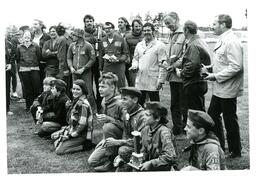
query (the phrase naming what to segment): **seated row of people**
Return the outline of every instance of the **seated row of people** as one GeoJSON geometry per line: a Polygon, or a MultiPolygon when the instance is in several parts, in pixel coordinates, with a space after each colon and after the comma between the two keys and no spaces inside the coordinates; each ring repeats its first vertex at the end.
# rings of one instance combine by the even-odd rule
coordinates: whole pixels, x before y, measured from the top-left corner
{"type": "MultiPolygon", "coordinates": [[[[142,92],[134,87],[124,87],[118,92],[117,87],[118,77],[109,71],[101,76],[99,84],[99,94],[103,97],[102,106],[103,111],[102,114],[96,114],[96,119],[103,124],[102,131],[102,139],[97,145],[88,160],[88,164],[97,172],[116,171],[168,171],[172,168],[177,169],[178,157],[171,129],[167,127],[168,119],[167,120],[168,110],[159,102],[154,101],[146,103],[145,109],[138,103],[142,92]],[[141,154],[140,164],[136,167],[131,166],[131,159],[135,153],[141,154]],[[132,132],[136,131],[141,135],[141,140],[135,142],[132,132]]],[[[65,84],[62,80],[51,78],[46,78],[44,82],[44,92],[34,101],[31,112],[36,123],[42,123],[38,133],[39,136],[51,136],[54,142],[55,152],[59,154],[71,153],[84,150],[85,148],[94,146],[92,142],[93,121],[94,119],[90,104],[86,97],[88,93],[84,80],[74,80],[72,89],[73,101],[69,100],[65,93],[65,84]]],[[[189,110],[188,115],[188,121],[185,129],[187,133],[187,138],[192,141],[192,146],[188,147],[185,151],[191,151],[191,155],[189,159],[190,166],[182,170],[192,170],[196,169],[207,170],[216,170],[225,169],[225,157],[218,140],[211,131],[214,123],[209,115],[201,111],[189,110]]]]}

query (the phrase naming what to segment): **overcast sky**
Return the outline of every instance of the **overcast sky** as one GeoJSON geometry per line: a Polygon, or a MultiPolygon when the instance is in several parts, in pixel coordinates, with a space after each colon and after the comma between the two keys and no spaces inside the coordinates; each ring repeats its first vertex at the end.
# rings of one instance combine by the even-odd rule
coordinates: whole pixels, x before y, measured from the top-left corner
{"type": "Polygon", "coordinates": [[[119,0],[67,0],[43,0],[39,1],[25,0],[4,0],[4,11],[0,13],[8,14],[4,19],[6,26],[13,24],[19,25],[31,25],[34,18],[43,20],[48,27],[56,24],[60,22],[65,22],[77,27],[83,27],[82,19],[85,14],[92,14],[95,18],[95,22],[100,22],[111,21],[116,24],[118,17],[123,16],[128,18],[132,15],[140,14],[144,18],[145,13],[149,11],[153,15],[159,12],[165,12],[176,11],[179,15],[182,22],[189,20],[193,20],[200,26],[207,26],[211,24],[215,15],[222,13],[226,13],[231,15],[233,19],[233,26],[239,28],[246,25],[245,10],[248,6],[247,0],[232,1],[228,0],[214,0],[210,1],[206,0],[177,0],[179,1],[171,0],[141,0],[143,1],[135,0],[125,0],[127,1],[119,0]]]}

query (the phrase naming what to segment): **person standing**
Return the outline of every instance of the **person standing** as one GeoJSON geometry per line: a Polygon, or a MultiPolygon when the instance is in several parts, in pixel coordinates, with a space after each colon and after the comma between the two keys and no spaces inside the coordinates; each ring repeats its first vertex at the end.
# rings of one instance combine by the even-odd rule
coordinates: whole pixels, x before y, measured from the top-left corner
{"type": "Polygon", "coordinates": [[[166,60],[167,58],[165,47],[163,43],[159,41],[154,38],[154,28],[153,24],[149,23],[145,23],[143,26],[143,30],[144,38],[141,42],[138,43],[135,49],[134,56],[130,70],[138,70],[135,83],[135,87],[140,90],[141,90],[142,94],[141,98],[139,103],[143,106],[146,98],[146,94],[148,94],[151,101],[160,101],[159,92],[160,88],[161,89],[166,77],[166,70],[162,66],[167,64],[166,60]]]}
{"type": "Polygon", "coordinates": [[[136,72],[136,71],[129,70],[130,66],[131,68],[132,61],[134,54],[135,48],[138,43],[143,40],[142,26],[143,26],[142,22],[138,19],[136,19],[132,21],[132,31],[127,34],[125,38],[125,40],[126,40],[129,52],[130,61],[126,66],[126,75],[129,87],[130,86],[135,86],[136,72]]]}
{"type": "Polygon", "coordinates": [[[81,79],[85,81],[88,92],[88,93],[87,97],[92,109],[94,116],[97,112],[97,106],[95,100],[94,94],[93,94],[92,73],[92,67],[95,62],[95,52],[93,47],[89,42],[85,41],[83,37],[85,32],[81,29],[75,29],[73,33],[72,32],[74,42],[70,44],[68,51],[67,58],[68,65],[70,70],[72,74],[72,80],[74,81],[77,79],[81,79]]]}
{"type": "Polygon", "coordinates": [[[229,153],[229,157],[233,158],[241,156],[241,144],[239,127],[238,118],[236,113],[237,107],[237,97],[242,96],[244,75],[243,64],[243,48],[240,41],[232,31],[232,19],[229,15],[221,14],[216,16],[213,24],[213,28],[214,34],[218,35],[219,37],[214,49],[213,57],[214,61],[213,67],[212,69],[213,73],[208,73],[208,76],[204,79],[213,81],[213,93],[208,111],[208,114],[211,116],[215,123],[214,131],[220,141],[223,150],[225,150],[225,144],[224,131],[222,123],[222,119],[219,115],[222,113],[227,133],[227,140],[229,153]]]}
{"type": "Polygon", "coordinates": [[[191,21],[186,21],[184,25],[184,33],[186,40],[185,45],[184,52],[182,56],[182,65],[181,70],[178,68],[175,69],[178,76],[180,76],[183,80],[184,95],[186,103],[186,107],[189,109],[193,109],[198,110],[205,111],[205,100],[204,96],[208,90],[207,81],[203,79],[202,68],[203,65],[211,65],[211,59],[208,47],[206,43],[197,35],[197,24],[191,21]]]}
{"type": "Polygon", "coordinates": [[[29,31],[25,31],[23,36],[24,42],[18,46],[16,53],[17,68],[21,75],[22,80],[24,84],[24,88],[26,96],[26,111],[29,111],[30,107],[32,104],[34,100],[40,93],[40,81],[39,64],[41,57],[41,52],[40,48],[36,43],[32,42],[31,36],[31,32],[29,31]]]}
{"type": "Polygon", "coordinates": [[[167,50],[168,56],[167,60],[168,64],[167,71],[167,76],[166,80],[169,81],[170,86],[171,100],[171,108],[170,106],[173,125],[173,134],[176,136],[181,134],[184,133],[184,128],[186,124],[187,114],[187,110],[185,106],[185,101],[184,96],[182,78],[178,77],[175,71],[175,68],[179,68],[181,67],[182,59],[180,58],[182,54],[183,47],[185,40],[183,29],[179,22],[179,17],[177,13],[175,12],[171,12],[164,17],[164,22],[166,26],[170,29],[171,33],[169,40],[169,44],[167,50]]]}
{"type": "Polygon", "coordinates": [[[49,33],[51,37],[51,39],[45,42],[43,46],[42,52],[42,56],[44,59],[46,63],[45,70],[45,76],[48,77],[50,76],[55,77],[59,72],[59,63],[58,56],[57,56],[59,52],[59,38],[56,30],[56,26],[51,26],[49,29],[49,33]]]}
{"type": "MultiPolygon", "coordinates": [[[[41,53],[42,53],[42,49],[44,44],[46,41],[51,39],[51,37],[46,33],[43,31],[47,28],[46,27],[42,21],[38,19],[34,19],[32,26],[33,31],[34,31],[32,39],[33,39],[32,41],[37,44],[40,48],[41,53]]],[[[46,64],[43,58],[42,57],[38,60],[40,60],[39,66],[40,70],[40,91],[42,92],[43,85],[43,81],[45,77],[45,70],[46,64]]]]}
{"type": "Polygon", "coordinates": [[[131,27],[128,21],[125,17],[119,17],[118,20],[118,29],[119,29],[118,31],[119,35],[120,35],[124,38],[126,38],[127,33],[129,33],[131,29],[131,27]]]}
{"type": "Polygon", "coordinates": [[[102,39],[102,44],[101,42],[102,50],[102,54],[100,66],[102,73],[111,72],[115,73],[117,75],[118,79],[118,85],[117,83],[118,89],[119,89],[126,86],[126,83],[125,68],[128,57],[128,52],[127,45],[123,38],[121,36],[114,32],[115,27],[113,23],[109,22],[105,22],[104,29],[107,35],[107,36],[102,39]]]}
{"type": "Polygon", "coordinates": [[[94,23],[94,18],[92,15],[86,14],[88,15],[85,15],[83,20],[84,24],[84,31],[85,31],[84,35],[84,39],[90,43],[94,48],[95,52],[96,60],[92,68],[93,79],[96,87],[96,102],[98,111],[100,111],[101,107],[101,103],[102,99],[99,93],[99,81],[100,75],[99,62],[99,58],[101,51],[101,49],[99,45],[101,43],[102,39],[102,38],[106,36],[106,33],[103,31],[101,26],[99,25],[96,27],[94,23]]]}
{"type": "Polygon", "coordinates": [[[212,131],[214,125],[214,121],[212,119],[207,113],[202,111],[188,109],[188,119],[187,124],[185,128],[187,136],[187,138],[191,140],[191,146],[185,148],[184,152],[190,151],[189,163],[190,165],[185,167],[181,169],[182,171],[201,170],[225,170],[226,168],[225,156],[223,150],[222,150],[218,139],[212,131]]]}

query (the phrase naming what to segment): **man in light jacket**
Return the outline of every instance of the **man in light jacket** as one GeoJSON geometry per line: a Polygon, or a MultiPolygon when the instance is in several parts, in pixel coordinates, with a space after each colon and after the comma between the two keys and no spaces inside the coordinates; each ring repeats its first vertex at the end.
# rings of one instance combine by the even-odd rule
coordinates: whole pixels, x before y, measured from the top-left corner
{"type": "Polygon", "coordinates": [[[213,94],[208,112],[210,116],[211,116],[215,123],[215,133],[219,139],[223,150],[225,150],[225,141],[223,127],[220,115],[222,112],[227,134],[227,138],[229,153],[229,157],[233,158],[241,156],[241,145],[239,127],[238,120],[236,112],[237,104],[237,97],[242,94],[243,86],[243,48],[240,42],[232,31],[231,29],[232,25],[232,18],[228,15],[223,14],[216,16],[213,26],[214,33],[219,36],[219,38],[215,46],[214,51],[214,56],[213,73],[208,73],[208,75],[205,79],[209,80],[214,81],[213,86],[213,94]]]}

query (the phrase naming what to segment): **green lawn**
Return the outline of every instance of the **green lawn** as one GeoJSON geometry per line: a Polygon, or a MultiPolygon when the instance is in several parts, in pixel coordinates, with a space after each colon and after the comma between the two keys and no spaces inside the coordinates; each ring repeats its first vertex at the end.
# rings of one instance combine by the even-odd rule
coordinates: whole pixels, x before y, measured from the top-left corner
{"type": "MultiPolygon", "coordinates": [[[[15,115],[7,118],[7,152],[8,174],[20,174],[43,173],[78,173],[91,172],[92,170],[87,163],[87,159],[92,151],[86,151],[65,155],[59,156],[54,153],[54,149],[51,140],[42,139],[35,135],[36,127],[32,119],[31,115],[25,112],[25,104],[12,101],[11,104],[11,108],[15,115]]],[[[243,169],[250,169],[249,136],[249,117],[248,94],[248,83],[247,60],[247,44],[244,44],[246,52],[245,55],[245,74],[244,95],[238,99],[238,104],[237,113],[239,118],[242,146],[243,148],[242,153],[242,157],[237,159],[228,159],[227,162],[228,169],[232,170],[243,169]]],[[[181,167],[187,163],[188,155],[181,152],[184,147],[188,145],[188,141],[184,140],[179,140],[177,143],[177,149],[180,160],[179,167],[181,167]]],[[[166,84],[163,91],[161,91],[161,101],[168,109],[170,105],[170,97],[169,86],[166,84]]],[[[206,95],[206,107],[208,108],[211,96],[212,84],[209,82],[209,89],[206,95]]],[[[101,139],[100,125],[97,126],[94,137],[95,142],[101,139]]],[[[209,45],[212,49],[212,44],[209,45]]]]}

